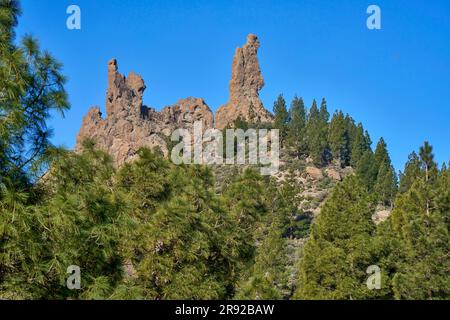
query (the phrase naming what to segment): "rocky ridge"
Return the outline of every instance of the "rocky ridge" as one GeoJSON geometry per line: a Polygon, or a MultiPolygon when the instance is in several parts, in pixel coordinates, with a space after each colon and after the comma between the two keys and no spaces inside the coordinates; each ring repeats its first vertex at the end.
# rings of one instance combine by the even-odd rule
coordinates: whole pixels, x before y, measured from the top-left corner
{"type": "Polygon", "coordinates": [[[126,77],[118,72],[118,65],[115,59],[110,60],[108,64],[108,84],[106,98],[106,118],[103,118],[98,106],[92,107],[83,119],[82,125],[77,138],[76,152],[80,150],[84,140],[91,139],[95,141],[97,147],[109,153],[118,166],[134,158],[140,147],[158,148],[167,156],[169,151],[167,143],[173,130],[180,128],[191,130],[195,121],[202,121],[204,130],[214,127],[222,129],[234,122],[238,117],[255,122],[268,122],[272,120],[272,116],[264,107],[259,97],[259,92],[264,84],[257,57],[259,41],[255,35],[250,34],[247,38],[247,43],[241,48],[237,48],[233,59],[232,70],[232,77],[229,88],[229,102],[218,109],[215,120],[211,110],[202,98],[191,98],[181,99],[173,105],[165,107],[159,112],[154,109],[143,104],[143,96],[146,86],[142,77],[132,72],[126,77]]]}

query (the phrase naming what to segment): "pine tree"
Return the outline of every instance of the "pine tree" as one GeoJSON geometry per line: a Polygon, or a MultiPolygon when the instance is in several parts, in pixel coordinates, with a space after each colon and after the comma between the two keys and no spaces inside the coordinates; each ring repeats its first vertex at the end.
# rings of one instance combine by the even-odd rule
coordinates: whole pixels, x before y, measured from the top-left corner
{"type": "Polygon", "coordinates": [[[273,110],[274,112],[274,128],[280,130],[280,139],[282,143],[285,141],[287,134],[287,126],[289,122],[289,113],[287,110],[287,108],[285,100],[282,94],[280,94],[277,99],[277,100],[274,104],[273,110]]]}
{"type": "Polygon", "coordinates": [[[261,221],[268,211],[267,206],[267,201],[265,197],[264,186],[264,182],[259,174],[255,171],[251,169],[247,169],[241,174],[237,176],[227,188],[224,194],[224,198],[227,209],[233,220],[237,225],[236,241],[239,258],[241,265],[240,267],[245,269],[250,261],[254,258],[255,252],[255,241],[261,226],[261,221]]]}
{"type": "MultiPolygon", "coordinates": [[[[448,254],[450,247],[448,212],[450,203],[450,183],[448,172],[436,178],[437,182],[427,181],[425,166],[421,174],[417,177],[407,191],[399,195],[396,201],[395,208],[386,223],[380,226],[379,235],[380,243],[384,243],[383,250],[386,257],[384,261],[385,269],[389,271],[389,280],[392,290],[392,297],[398,299],[446,299],[450,298],[448,271],[450,267],[450,261],[448,254]]],[[[427,161],[429,166],[432,161],[427,161]]]]}
{"type": "Polygon", "coordinates": [[[30,37],[25,37],[18,46],[15,40],[15,30],[21,10],[17,0],[1,0],[0,5],[0,240],[0,298],[13,299],[26,299],[41,298],[51,284],[44,285],[44,268],[49,266],[43,266],[43,256],[48,257],[45,237],[46,231],[42,229],[43,216],[39,206],[45,196],[46,190],[42,190],[40,185],[35,183],[42,171],[48,164],[49,159],[63,151],[54,149],[49,141],[51,131],[46,125],[52,111],[62,112],[69,107],[64,87],[65,80],[61,72],[61,65],[47,52],[41,52],[36,41],[30,37]]]}
{"type": "Polygon", "coordinates": [[[10,1],[0,1],[0,61],[2,62],[0,65],[0,100],[2,104],[6,102],[11,103],[17,100],[25,91],[26,81],[25,83],[26,62],[20,48],[16,47],[14,43],[15,37],[15,32],[14,28],[18,25],[18,18],[22,12],[18,1],[14,0],[10,1]]]}
{"type": "Polygon", "coordinates": [[[425,173],[425,177],[426,181],[427,181],[434,178],[436,174],[437,166],[435,162],[434,161],[434,157],[432,153],[432,146],[427,142],[429,141],[425,141],[423,146],[420,149],[419,153],[425,173]]]}
{"type": "Polygon", "coordinates": [[[142,294],[148,299],[212,299],[225,298],[229,293],[227,288],[232,285],[234,265],[233,249],[231,245],[234,232],[234,223],[227,213],[213,190],[214,183],[210,168],[198,166],[186,166],[168,167],[166,160],[155,156],[147,150],[140,153],[141,159],[124,169],[121,175],[120,185],[134,198],[132,209],[133,215],[129,222],[131,229],[125,229],[126,233],[121,238],[124,255],[136,271],[135,279],[131,279],[132,287],[143,288],[142,294]]]}
{"type": "Polygon", "coordinates": [[[393,205],[393,200],[397,191],[397,179],[392,166],[388,166],[386,163],[382,163],[379,170],[377,175],[377,179],[374,188],[374,190],[377,195],[380,202],[385,205],[393,205]]]}
{"type": "Polygon", "coordinates": [[[377,144],[374,155],[374,159],[376,170],[378,171],[382,163],[389,164],[390,164],[391,161],[388,153],[387,146],[383,138],[380,138],[380,139],[377,144]]]}
{"type": "Polygon", "coordinates": [[[357,127],[355,123],[355,120],[347,113],[345,116],[346,129],[348,138],[349,162],[350,160],[351,152],[351,148],[353,145],[355,139],[357,127]]]}
{"type": "Polygon", "coordinates": [[[380,138],[375,151],[373,165],[373,171],[376,172],[376,177],[375,184],[371,187],[376,191],[377,195],[379,201],[385,204],[391,204],[397,191],[397,177],[392,165],[390,157],[387,150],[387,146],[383,138],[380,138]]]}
{"type": "Polygon", "coordinates": [[[0,259],[0,269],[3,269],[2,262],[6,262],[6,274],[2,275],[2,284],[0,290],[2,298],[64,299],[69,298],[80,298],[83,293],[79,290],[70,290],[66,287],[67,267],[74,265],[82,270],[82,285],[84,290],[101,294],[92,288],[97,279],[106,277],[109,281],[103,282],[109,291],[120,278],[120,260],[118,246],[119,231],[118,233],[119,218],[124,208],[120,194],[111,193],[112,177],[114,171],[111,158],[102,152],[93,150],[86,143],[86,151],[80,155],[67,153],[54,162],[50,173],[42,183],[45,191],[41,195],[41,202],[15,210],[3,205],[0,217],[0,226],[11,224],[8,228],[0,228],[3,238],[9,240],[2,244],[0,250],[6,259],[0,259]]]}
{"type": "Polygon", "coordinates": [[[286,240],[282,238],[282,233],[280,227],[274,224],[260,246],[257,251],[255,262],[249,273],[239,284],[235,298],[249,300],[279,300],[283,298],[283,290],[287,283],[286,274],[286,240]]]}
{"type": "Polygon", "coordinates": [[[306,126],[306,110],[304,104],[303,99],[295,96],[291,104],[290,113],[290,121],[288,127],[288,144],[293,147],[297,155],[298,156],[307,152],[307,148],[305,136],[306,126]]]}
{"type": "Polygon", "coordinates": [[[421,173],[421,163],[419,157],[415,151],[408,156],[408,160],[402,173],[400,173],[400,181],[399,192],[403,193],[408,191],[414,182],[416,180],[420,177],[421,173]]]}
{"type": "Polygon", "coordinates": [[[372,150],[368,149],[370,150],[365,151],[361,158],[358,162],[356,168],[356,175],[361,178],[361,180],[365,186],[368,191],[372,192],[376,182],[378,172],[374,163],[374,156],[372,150]]]}
{"type": "Polygon", "coordinates": [[[333,158],[337,160],[339,164],[343,167],[347,165],[349,161],[350,152],[349,147],[350,144],[348,131],[346,122],[342,111],[339,111],[334,114],[331,121],[328,135],[328,139],[331,151],[333,158]]]}
{"type": "Polygon", "coordinates": [[[327,109],[327,103],[325,98],[323,98],[321,102],[320,113],[319,111],[320,117],[319,127],[320,129],[320,137],[319,141],[322,149],[324,150],[323,153],[323,164],[327,164],[331,159],[331,155],[330,154],[328,138],[329,122],[330,115],[327,109]]]}
{"type": "Polygon", "coordinates": [[[62,65],[58,62],[47,52],[41,51],[36,40],[28,36],[23,39],[20,46],[16,46],[14,42],[14,30],[20,10],[18,1],[1,1],[0,8],[0,27],[1,31],[0,42],[0,113],[3,117],[0,121],[0,176],[16,185],[24,181],[25,171],[30,179],[30,168],[39,172],[40,166],[47,159],[52,146],[49,140],[52,131],[45,124],[53,111],[62,113],[69,108],[67,97],[64,87],[65,78],[61,73],[62,65]]]}
{"type": "Polygon", "coordinates": [[[299,286],[294,298],[303,299],[362,299],[371,297],[377,294],[368,290],[366,284],[366,273],[367,267],[373,264],[371,245],[371,238],[374,234],[375,228],[371,220],[374,209],[367,192],[358,178],[353,176],[348,178],[335,188],[323,207],[313,226],[310,239],[305,245],[300,265],[300,275],[299,286]]]}
{"type": "Polygon", "coordinates": [[[327,103],[325,98],[323,98],[321,102],[321,105],[319,113],[322,125],[328,124],[329,119],[330,115],[327,109],[327,103]]]}
{"type": "Polygon", "coordinates": [[[326,104],[322,103],[321,112],[318,110],[316,101],[314,100],[309,112],[307,124],[306,129],[306,136],[308,148],[309,153],[313,160],[316,165],[323,165],[327,163],[328,157],[328,148],[327,135],[328,125],[326,122],[328,112],[326,110],[326,104]]]}
{"type": "Polygon", "coordinates": [[[363,156],[366,151],[370,149],[370,145],[367,144],[367,141],[364,135],[364,131],[363,127],[361,123],[359,123],[355,130],[353,142],[352,141],[351,148],[350,165],[354,168],[356,168],[358,163],[363,156]]]}

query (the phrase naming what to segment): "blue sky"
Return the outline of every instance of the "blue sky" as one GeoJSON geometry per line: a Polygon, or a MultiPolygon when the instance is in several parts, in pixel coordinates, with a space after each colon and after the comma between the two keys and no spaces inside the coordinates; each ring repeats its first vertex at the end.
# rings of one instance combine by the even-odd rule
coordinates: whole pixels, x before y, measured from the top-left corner
{"type": "Polygon", "coordinates": [[[67,87],[72,107],[64,119],[55,116],[50,123],[55,132],[53,143],[72,148],[83,117],[91,105],[98,105],[104,110],[106,86],[106,65],[110,58],[117,58],[122,74],[134,71],[143,76],[147,86],[144,103],[157,109],[173,104],[180,98],[191,96],[204,98],[213,111],[227,101],[232,59],[235,48],[244,44],[248,33],[255,33],[261,39],[259,58],[266,85],[261,92],[262,103],[270,110],[278,94],[282,93],[289,102],[295,94],[303,97],[309,107],[313,99],[327,98],[330,114],[336,109],[341,109],[363,123],[375,143],[382,135],[387,142],[396,170],[402,169],[409,153],[416,149],[427,139],[433,144],[437,161],[441,163],[450,159],[450,1],[446,0],[385,0],[324,0],[268,1],[162,0],[158,1],[142,0],[22,0],[23,14],[19,22],[18,37],[28,32],[39,39],[42,47],[48,50],[64,64],[64,73],[70,78],[67,87]],[[379,5],[382,13],[382,29],[377,32],[366,28],[366,8],[372,4],[379,5]],[[82,30],[71,30],[66,29],[66,9],[71,3],[81,7],[82,30]]]}

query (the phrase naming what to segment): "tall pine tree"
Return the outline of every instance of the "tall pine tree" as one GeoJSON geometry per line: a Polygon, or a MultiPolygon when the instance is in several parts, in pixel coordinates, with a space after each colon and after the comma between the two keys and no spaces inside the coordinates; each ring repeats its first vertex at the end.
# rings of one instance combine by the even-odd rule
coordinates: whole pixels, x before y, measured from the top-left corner
{"type": "Polygon", "coordinates": [[[421,174],[414,177],[410,176],[412,184],[404,193],[400,193],[395,203],[395,208],[386,223],[380,225],[378,237],[385,253],[384,268],[389,271],[389,281],[392,291],[392,297],[398,299],[448,299],[450,295],[450,281],[448,275],[450,268],[450,261],[448,254],[450,250],[449,223],[448,216],[450,205],[450,180],[448,171],[436,176],[434,180],[427,179],[426,174],[427,167],[435,167],[436,165],[432,160],[431,147],[426,143],[424,150],[428,148],[428,152],[423,152],[421,174]]]}
{"type": "Polygon", "coordinates": [[[304,104],[303,99],[295,96],[291,104],[290,113],[290,121],[288,127],[288,142],[289,146],[293,148],[298,156],[307,152],[307,148],[305,135],[306,129],[306,110],[304,104]]]}
{"type": "Polygon", "coordinates": [[[376,178],[374,186],[373,184],[373,189],[377,195],[378,199],[381,203],[388,204],[392,204],[395,195],[397,191],[397,176],[393,167],[391,161],[387,148],[387,146],[383,138],[380,138],[375,151],[374,156],[373,166],[373,171],[376,172],[376,178]]]}
{"type": "Polygon", "coordinates": [[[274,128],[280,130],[280,139],[282,143],[284,143],[286,139],[287,135],[287,126],[289,122],[289,112],[288,112],[285,100],[282,94],[280,94],[277,99],[277,100],[274,104],[273,110],[274,112],[274,128]]]}
{"type": "Polygon", "coordinates": [[[315,164],[320,166],[326,164],[328,160],[328,147],[327,136],[328,126],[327,119],[329,115],[326,108],[326,103],[323,101],[320,112],[317,106],[316,100],[314,100],[312,106],[309,111],[307,124],[306,127],[306,136],[309,154],[312,158],[315,164]]]}
{"type": "Polygon", "coordinates": [[[349,161],[350,152],[349,147],[350,143],[349,138],[349,134],[347,128],[347,124],[345,120],[344,115],[341,111],[337,111],[333,116],[331,120],[329,129],[328,138],[329,143],[332,155],[335,160],[343,167],[347,165],[349,161]]]}
{"type": "Polygon", "coordinates": [[[299,286],[294,298],[303,299],[363,299],[371,297],[376,294],[368,289],[366,285],[367,274],[366,273],[367,267],[373,264],[371,245],[371,239],[375,231],[375,227],[371,219],[374,210],[368,194],[358,177],[351,176],[335,188],[323,207],[312,228],[310,240],[305,245],[300,266],[300,275],[299,286]]]}

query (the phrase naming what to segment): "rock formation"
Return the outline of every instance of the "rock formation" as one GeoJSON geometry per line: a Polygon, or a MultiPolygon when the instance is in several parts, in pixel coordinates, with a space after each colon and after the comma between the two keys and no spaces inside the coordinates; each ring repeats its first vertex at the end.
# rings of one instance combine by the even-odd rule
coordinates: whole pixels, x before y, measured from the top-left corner
{"type": "Polygon", "coordinates": [[[222,129],[235,120],[240,117],[244,120],[258,122],[268,122],[272,120],[271,114],[264,108],[259,96],[259,91],[264,87],[264,81],[260,69],[257,56],[257,52],[259,47],[259,40],[255,35],[251,34],[247,36],[247,43],[241,48],[236,49],[232,64],[232,77],[229,86],[229,102],[217,110],[215,124],[218,129],[222,129]]]}
{"type": "MultiPolygon", "coordinates": [[[[143,104],[143,95],[146,88],[144,81],[140,76],[132,72],[126,77],[118,72],[117,60],[113,59],[108,64],[108,84],[106,102],[106,118],[103,119],[99,107],[92,107],[84,118],[77,139],[76,151],[80,150],[83,141],[89,138],[95,141],[97,147],[109,153],[113,158],[116,165],[120,165],[129,160],[133,159],[140,147],[159,148],[166,155],[168,154],[167,143],[173,130],[179,128],[192,129],[195,121],[202,121],[204,130],[214,127],[214,118],[210,109],[203,99],[197,98],[190,98],[179,100],[176,104],[166,107],[160,112],[143,104]]],[[[257,51],[259,47],[259,42],[256,36],[250,34],[247,38],[247,43],[241,48],[236,49],[232,67],[232,77],[229,88],[230,94],[228,103],[218,109],[215,127],[222,129],[228,124],[233,123],[240,115],[241,119],[265,122],[271,121],[272,117],[270,113],[265,110],[259,97],[259,92],[264,84],[257,58],[257,51]]]]}
{"type": "Polygon", "coordinates": [[[99,107],[91,108],[83,120],[82,126],[77,138],[76,150],[80,150],[82,142],[88,138],[94,140],[97,147],[109,153],[113,158],[116,165],[120,165],[129,160],[133,159],[140,147],[159,148],[164,154],[168,154],[166,143],[170,137],[171,132],[178,128],[192,129],[194,121],[202,121],[204,129],[213,127],[213,114],[202,98],[190,98],[179,100],[176,104],[166,107],[160,112],[143,105],[142,97],[146,87],[144,82],[140,76],[132,72],[126,77],[118,73],[117,60],[111,60],[108,65],[108,86],[106,104],[106,119],[103,119],[99,107]]]}

